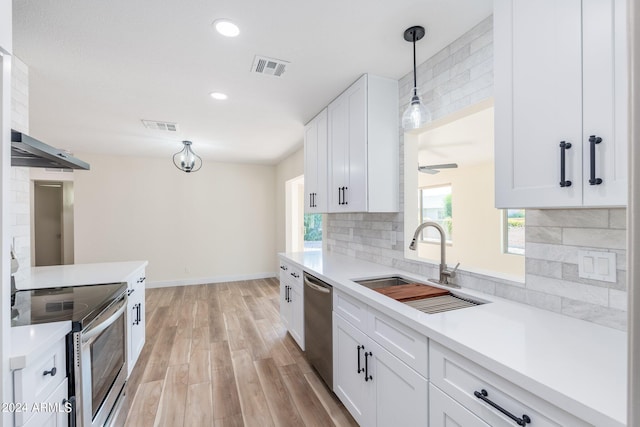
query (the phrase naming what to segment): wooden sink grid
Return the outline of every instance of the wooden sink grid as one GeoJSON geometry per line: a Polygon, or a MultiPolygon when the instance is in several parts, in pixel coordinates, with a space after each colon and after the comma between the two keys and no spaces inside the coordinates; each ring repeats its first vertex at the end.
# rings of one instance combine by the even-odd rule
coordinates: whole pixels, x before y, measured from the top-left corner
{"type": "Polygon", "coordinates": [[[443,296],[451,294],[448,290],[418,283],[409,283],[411,284],[397,285],[374,289],[375,291],[398,301],[403,302],[417,300],[426,298],[443,296]]]}

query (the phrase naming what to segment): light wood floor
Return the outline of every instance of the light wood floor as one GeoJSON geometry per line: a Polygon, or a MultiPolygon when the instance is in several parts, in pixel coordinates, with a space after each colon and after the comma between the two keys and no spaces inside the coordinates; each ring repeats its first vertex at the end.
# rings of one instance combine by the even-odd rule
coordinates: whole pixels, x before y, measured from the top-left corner
{"type": "Polygon", "coordinates": [[[275,278],[239,282],[154,289],[146,290],[146,342],[139,360],[129,380],[125,406],[116,424],[128,426],[169,426],[173,427],[222,426],[356,426],[355,421],[306,361],[302,352],[283,326],[279,317],[279,283],[275,278]]]}

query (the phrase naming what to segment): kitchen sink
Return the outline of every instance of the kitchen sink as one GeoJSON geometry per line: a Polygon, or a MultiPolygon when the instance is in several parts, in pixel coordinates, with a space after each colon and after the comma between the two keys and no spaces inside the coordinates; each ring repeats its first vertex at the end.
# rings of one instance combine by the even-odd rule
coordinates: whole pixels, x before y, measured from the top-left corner
{"type": "Polygon", "coordinates": [[[366,287],[371,289],[375,289],[393,286],[402,285],[413,283],[417,283],[415,281],[411,281],[407,279],[403,278],[399,276],[393,276],[387,277],[360,280],[355,280],[355,282],[366,287]]]}
{"type": "MultiPolygon", "coordinates": [[[[408,299],[406,300],[395,298],[396,300],[425,313],[432,314],[476,306],[487,302],[471,299],[465,296],[449,292],[445,295],[428,296],[408,299]]],[[[354,280],[355,282],[372,290],[376,290],[384,295],[388,293],[389,289],[395,286],[417,284],[431,286],[431,285],[399,276],[384,277],[368,279],[354,280]]]]}

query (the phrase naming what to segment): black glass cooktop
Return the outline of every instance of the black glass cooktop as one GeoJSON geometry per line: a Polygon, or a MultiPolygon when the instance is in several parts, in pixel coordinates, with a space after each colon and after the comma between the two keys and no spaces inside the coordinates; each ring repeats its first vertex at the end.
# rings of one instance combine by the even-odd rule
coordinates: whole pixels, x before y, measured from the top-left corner
{"type": "Polygon", "coordinates": [[[112,284],[52,288],[16,291],[15,309],[18,315],[12,318],[12,326],[20,326],[69,320],[73,322],[73,330],[80,330],[85,326],[126,291],[127,283],[116,283],[112,284]]]}

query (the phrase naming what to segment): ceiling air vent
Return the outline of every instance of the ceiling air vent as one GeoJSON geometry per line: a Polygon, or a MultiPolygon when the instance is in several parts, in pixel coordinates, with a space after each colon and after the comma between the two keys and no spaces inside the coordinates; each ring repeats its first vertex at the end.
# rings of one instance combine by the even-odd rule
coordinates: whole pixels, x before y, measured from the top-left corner
{"type": "Polygon", "coordinates": [[[287,67],[290,63],[287,61],[256,55],[254,59],[251,71],[261,74],[271,75],[276,77],[280,77],[285,72],[287,67]]]}
{"type": "Polygon", "coordinates": [[[149,129],[162,131],[169,132],[178,132],[178,124],[176,123],[158,121],[148,120],[141,120],[145,127],[149,129]]]}

